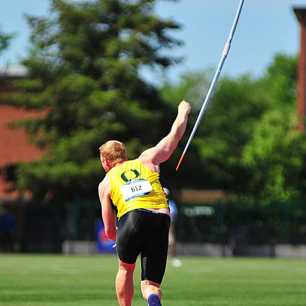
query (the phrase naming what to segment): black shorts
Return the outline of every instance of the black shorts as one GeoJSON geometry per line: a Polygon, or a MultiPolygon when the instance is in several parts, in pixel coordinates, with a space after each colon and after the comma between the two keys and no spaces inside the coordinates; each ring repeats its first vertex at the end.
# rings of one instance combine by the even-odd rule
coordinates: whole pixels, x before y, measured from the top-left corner
{"type": "Polygon", "coordinates": [[[167,214],[151,212],[151,211],[143,209],[136,209],[125,214],[119,221],[117,235],[117,251],[119,259],[124,262],[132,264],[136,262],[137,256],[141,254],[141,280],[149,280],[160,284],[162,280],[165,271],[167,258],[168,246],[168,237],[170,222],[170,218],[167,214]]]}

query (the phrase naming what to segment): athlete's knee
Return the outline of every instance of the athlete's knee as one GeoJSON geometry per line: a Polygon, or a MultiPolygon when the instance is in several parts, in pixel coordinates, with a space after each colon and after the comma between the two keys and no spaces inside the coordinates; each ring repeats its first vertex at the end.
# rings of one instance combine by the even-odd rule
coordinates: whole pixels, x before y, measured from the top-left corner
{"type": "Polygon", "coordinates": [[[157,283],[152,281],[147,280],[143,280],[142,282],[141,280],[141,291],[144,298],[146,301],[151,294],[156,294],[160,299],[161,297],[161,293],[160,284],[157,283]]]}
{"type": "Polygon", "coordinates": [[[119,271],[129,273],[133,273],[135,269],[135,263],[132,264],[123,262],[124,261],[119,260],[119,271]]]}
{"type": "Polygon", "coordinates": [[[132,281],[133,279],[133,275],[135,268],[135,264],[131,264],[125,263],[119,260],[119,267],[117,275],[117,281],[121,282],[132,281]]]}

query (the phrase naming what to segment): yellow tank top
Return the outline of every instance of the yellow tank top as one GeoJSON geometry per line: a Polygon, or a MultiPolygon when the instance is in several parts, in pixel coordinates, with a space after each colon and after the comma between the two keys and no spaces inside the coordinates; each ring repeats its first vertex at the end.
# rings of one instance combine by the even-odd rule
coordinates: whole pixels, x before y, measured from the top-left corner
{"type": "Polygon", "coordinates": [[[159,179],[159,173],[151,170],[143,164],[139,159],[127,161],[112,168],[107,174],[110,184],[110,195],[113,203],[117,210],[117,215],[118,219],[128,212],[139,208],[150,209],[168,208],[168,204],[159,179]]]}

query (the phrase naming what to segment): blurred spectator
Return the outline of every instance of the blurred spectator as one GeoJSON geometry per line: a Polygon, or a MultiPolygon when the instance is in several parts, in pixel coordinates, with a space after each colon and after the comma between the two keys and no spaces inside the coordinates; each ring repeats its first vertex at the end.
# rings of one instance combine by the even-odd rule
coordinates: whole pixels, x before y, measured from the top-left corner
{"type": "Polygon", "coordinates": [[[108,239],[105,233],[104,226],[104,225],[101,219],[98,219],[96,225],[96,230],[97,244],[97,248],[100,254],[109,253],[114,254],[116,253],[116,249],[115,246],[116,241],[108,239]]]}
{"type": "Polygon", "coordinates": [[[14,236],[16,227],[16,223],[15,216],[3,207],[0,207],[0,251],[7,252],[12,252],[14,249],[14,236]]]}
{"type": "Polygon", "coordinates": [[[169,255],[170,255],[172,259],[171,261],[173,266],[178,267],[180,267],[182,264],[181,260],[177,258],[176,249],[176,242],[175,229],[175,225],[177,214],[178,213],[176,204],[174,200],[170,198],[170,190],[167,188],[163,188],[168,200],[168,205],[169,205],[171,221],[170,225],[169,234],[169,255]]]}

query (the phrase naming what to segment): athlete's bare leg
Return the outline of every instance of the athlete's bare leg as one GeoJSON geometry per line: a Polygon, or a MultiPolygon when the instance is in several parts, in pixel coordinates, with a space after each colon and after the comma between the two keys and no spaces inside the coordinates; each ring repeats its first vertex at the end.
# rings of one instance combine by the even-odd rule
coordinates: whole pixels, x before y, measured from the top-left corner
{"type": "Polygon", "coordinates": [[[160,284],[148,280],[144,280],[142,281],[141,282],[141,288],[142,294],[145,300],[146,300],[149,302],[149,298],[155,296],[157,299],[151,304],[149,303],[149,305],[155,305],[157,306],[161,305],[160,303],[161,297],[161,293],[160,284]]]}
{"type": "Polygon", "coordinates": [[[125,263],[120,260],[119,261],[119,269],[116,278],[116,290],[118,302],[120,306],[131,306],[132,304],[132,300],[134,292],[133,279],[133,275],[135,267],[135,264],[131,264],[125,263]]]}

